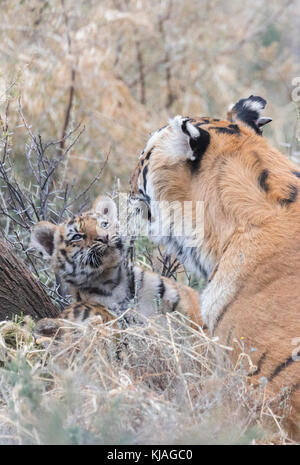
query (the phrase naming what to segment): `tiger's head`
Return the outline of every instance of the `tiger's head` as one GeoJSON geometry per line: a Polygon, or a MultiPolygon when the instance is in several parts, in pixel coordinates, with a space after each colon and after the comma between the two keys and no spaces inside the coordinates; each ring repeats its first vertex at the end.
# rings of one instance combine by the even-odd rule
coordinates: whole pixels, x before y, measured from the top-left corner
{"type": "Polygon", "coordinates": [[[178,256],[187,255],[181,261],[192,261],[202,264],[206,274],[210,272],[220,258],[229,238],[237,231],[259,228],[261,224],[285,215],[287,209],[294,210],[298,196],[299,173],[296,166],[275,149],[271,147],[265,138],[261,137],[261,127],[270,121],[270,118],[261,118],[261,111],[265,108],[266,101],[260,97],[251,96],[239,101],[231,110],[227,121],[209,117],[184,117],[179,115],[169,120],[168,124],[155,132],[150,137],[139,157],[138,164],[131,180],[131,197],[142,200],[149,208],[154,241],[164,244],[178,256]],[[164,204],[179,204],[178,210],[184,210],[186,201],[193,204],[192,219],[197,217],[195,204],[200,201],[203,205],[204,234],[188,244],[202,252],[200,257],[194,258],[191,251],[186,252],[187,243],[185,234],[179,237],[170,230],[169,236],[157,233],[155,223],[160,224],[166,210],[164,204]]]}
{"type": "Polygon", "coordinates": [[[31,245],[39,251],[45,259],[50,259],[54,271],[68,284],[79,287],[95,280],[103,273],[118,264],[122,260],[124,243],[119,233],[117,208],[113,200],[107,197],[98,197],[95,201],[91,210],[76,216],[58,225],[44,221],[37,223],[33,228],[31,235],[31,245]]]}
{"type": "Polygon", "coordinates": [[[131,196],[143,200],[146,204],[155,199],[152,182],[148,175],[148,171],[155,165],[159,168],[166,163],[166,156],[168,157],[167,168],[168,175],[174,175],[174,169],[179,173],[178,180],[184,173],[181,168],[189,170],[195,174],[199,173],[204,153],[206,158],[210,156],[210,160],[221,156],[222,152],[226,153],[227,149],[232,152],[240,147],[249,135],[255,142],[255,135],[262,136],[262,127],[273,119],[260,116],[267,103],[262,97],[252,95],[248,98],[239,100],[236,104],[231,105],[227,113],[227,120],[223,121],[217,118],[204,117],[192,118],[179,115],[169,120],[169,124],[164,126],[151,134],[139,157],[139,162],[131,179],[131,196]],[[171,161],[170,155],[173,157],[171,161]]]}

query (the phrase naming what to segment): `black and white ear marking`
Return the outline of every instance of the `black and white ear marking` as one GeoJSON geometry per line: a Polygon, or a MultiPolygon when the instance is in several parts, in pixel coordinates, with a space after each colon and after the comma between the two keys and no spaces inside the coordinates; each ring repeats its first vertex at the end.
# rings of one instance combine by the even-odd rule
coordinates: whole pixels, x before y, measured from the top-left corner
{"type": "Polygon", "coordinates": [[[38,250],[42,254],[44,258],[49,258],[53,255],[54,247],[54,239],[55,233],[57,226],[49,222],[43,221],[36,224],[33,228],[31,234],[31,246],[38,250]]]}
{"type": "Polygon", "coordinates": [[[230,106],[227,114],[227,118],[231,121],[234,122],[238,120],[243,122],[255,130],[256,133],[260,135],[262,134],[261,127],[269,123],[273,119],[265,117],[261,117],[261,113],[264,109],[267,103],[266,100],[259,96],[254,96],[252,95],[247,98],[239,100],[236,104],[230,106]]]}
{"type": "Polygon", "coordinates": [[[92,210],[104,216],[105,216],[113,222],[117,222],[118,218],[118,214],[117,207],[114,201],[110,198],[106,196],[101,196],[97,197],[93,204],[92,210]]]}
{"type": "Polygon", "coordinates": [[[176,158],[192,162],[196,162],[203,154],[206,150],[210,140],[209,133],[201,128],[193,125],[190,118],[179,115],[169,120],[169,125],[171,130],[166,141],[167,146],[166,148],[169,153],[176,158]]]}

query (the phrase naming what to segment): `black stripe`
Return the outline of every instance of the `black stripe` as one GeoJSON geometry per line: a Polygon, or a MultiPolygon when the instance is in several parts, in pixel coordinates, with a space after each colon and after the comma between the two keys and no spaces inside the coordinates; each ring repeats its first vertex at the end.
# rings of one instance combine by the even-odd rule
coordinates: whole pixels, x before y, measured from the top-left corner
{"type": "Polygon", "coordinates": [[[156,147],[154,145],[149,152],[147,154],[144,159],[144,160],[148,160],[150,157],[154,148],[156,147]]]}
{"type": "Polygon", "coordinates": [[[203,125],[210,124],[210,120],[208,119],[202,119],[201,122],[198,122],[194,125],[199,128],[202,124],[203,125]]]}
{"type": "Polygon", "coordinates": [[[285,199],[279,199],[279,202],[281,206],[287,206],[296,201],[298,193],[298,191],[297,187],[293,185],[289,185],[290,193],[289,197],[285,199]]]}
{"type": "Polygon", "coordinates": [[[144,158],[142,158],[140,164],[141,162],[141,166],[142,168],[146,160],[149,160],[150,157],[154,148],[156,147],[154,145],[149,152],[148,152],[144,158]]]}
{"type": "MultiPolygon", "coordinates": [[[[188,165],[189,163],[190,169],[192,174],[196,174],[199,171],[202,158],[207,149],[210,142],[210,136],[209,132],[199,127],[201,123],[198,123],[199,137],[192,137],[188,131],[186,127],[187,123],[193,121],[190,119],[186,119],[188,120],[183,121],[181,126],[183,133],[189,136],[189,144],[193,152],[195,160],[187,160],[188,165]]],[[[205,124],[205,120],[204,120],[202,124],[205,124]]],[[[206,120],[208,124],[210,120],[206,120]]],[[[196,125],[193,126],[196,127],[196,125]]]]}
{"type": "Polygon", "coordinates": [[[194,155],[195,159],[196,160],[188,160],[187,162],[190,168],[192,174],[197,174],[199,171],[201,164],[202,159],[210,143],[210,136],[209,132],[201,128],[198,128],[200,132],[200,133],[199,137],[195,138],[190,138],[189,143],[194,155]]]}
{"type": "Polygon", "coordinates": [[[211,127],[212,130],[213,128],[216,132],[224,134],[236,135],[240,135],[240,129],[238,125],[236,124],[230,124],[226,127],[220,127],[214,126],[216,127],[211,127]]]}
{"type": "MultiPolygon", "coordinates": [[[[293,357],[289,357],[283,362],[277,366],[271,374],[269,378],[269,381],[272,381],[281,371],[285,369],[291,364],[296,361],[293,357]]],[[[300,354],[300,350],[299,353],[296,355],[299,355],[300,354]]]]}
{"type": "Polygon", "coordinates": [[[186,127],[187,122],[191,121],[189,119],[188,117],[187,119],[182,122],[181,128],[184,134],[185,134],[190,137],[191,137],[191,136],[186,127]]]}
{"type": "Polygon", "coordinates": [[[141,272],[140,279],[139,288],[140,290],[143,286],[144,282],[144,277],[145,273],[143,269],[141,272]]]}
{"type": "Polygon", "coordinates": [[[144,191],[146,194],[147,181],[148,165],[146,165],[143,169],[142,176],[143,174],[143,185],[144,191]]]}
{"type": "Polygon", "coordinates": [[[85,287],[80,289],[82,290],[80,291],[85,292],[91,294],[95,294],[103,296],[107,296],[108,297],[112,295],[112,292],[103,290],[95,287],[93,287],[89,288],[85,287]]]}
{"type": "Polygon", "coordinates": [[[215,323],[213,330],[213,335],[215,331],[222,320],[227,310],[228,310],[229,305],[230,304],[226,305],[222,311],[218,316],[215,323]]]}
{"type": "Polygon", "coordinates": [[[81,249],[77,250],[72,256],[72,258],[73,260],[77,258],[80,253],[82,252],[81,249]]]}
{"type": "Polygon", "coordinates": [[[292,171],[293,174],[298,178],[300,178],[300,172],[298,171],[292,171]]]}
{"type": "Polygon", "coordinates": [[[180,299],[179,295],[177,293],[177,299],[173,305],[171,311],[172,312],[174,312],[175,311],[177,306],[178,306],[180,299]]]}
{"type": "Polygon", "coordinates": [[[270,191],[269,190],[269,186],[266,181],[269,175],[269,173],[267,169],[263,169],[258,178],[258,182],[260,187],[266,192],[270,191]]]}
{"type": "Polygon", "coordinates": [[[263,363],[266,358],[267,352],[264,352],[260,358],[257,363],[257,369],[252,373],[247,376],[253,376],[259,374],[261,370],[261,367],[263,363]]]}
{"type": "Polygon", "coordinates": [[[117,242],[116,245],[117,249],[121,250],[123,249],[123,245],[122,238],[120,237],[117,242]]]}
{"type": "Polygon", "coordinates": [[[130,299],[133,299],[135,296],[135,278],[134,271],[132,270],[130,270],[129,281],[129,289],[130,299]]]}
{"type": "Polygon", "coordinates": [[[80,311],[80,305],[76,305],[74,308],[74,317],[77,318],[79,317],[77,316],[79,316],[81,312],[80,311]]]}
{"type": "MultiPolygon", "coordinates": [[[[64,249],[62,249],[60,250],[61,256],[62,254],[64,258],[65,256],[65,260],[68,264],[72,265],[73,269],[72,273],[74,273],[74,269],[75,265],[74,264],[69,258],[67,255],[66,250],[64,249]]],[[[83,249],[80,249],[80,253],[81,251],[83,249]]]]}
{"type": "Polygon", "coordinates": [[[162,299],[164,295],[166,290],[165,285],[162,279],[161,278],[158,288],[158,296],[161,300],[162,299]]]}
{"type": "Polygon", "coordinates": [[[149,196],[144,192],[140,189],[138,190],[139,192],[142,196],[144,201],[150,206],[151,200],[149,196]]]}
{"type": "Polygon", "coordinates": [[[198,268],[199,271],[202,276],[206,279],[208,278],[208,275],[206,271],[201,265],[199,262],[198,252],[197,251],[196,247],[192,247],[189,252],[189,254],[192,258],[194,264],[196,268],[198,268]]]}
{"type": "Polygon", "coordinates": [[[90,308],[86,306],[86,308],[85,308],[82,320],[83,320],[87,319],[90,315],[90,308]]]}

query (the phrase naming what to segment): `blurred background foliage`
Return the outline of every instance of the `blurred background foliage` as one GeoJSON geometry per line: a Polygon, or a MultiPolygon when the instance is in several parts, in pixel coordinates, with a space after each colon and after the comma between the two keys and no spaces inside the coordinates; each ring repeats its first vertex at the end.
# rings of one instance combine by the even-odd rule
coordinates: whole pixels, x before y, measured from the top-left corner
{"type": "MultiPolygon", "coordinates": [[[[164,125],[168,117],[177,115],[225,117],[228,105],[254,93],[269,100],[265,115],[274,118],[263,134],[285,154],[300,163],[299,135],[299,103],[292,100],[293,80],[300,75],[300,0],[134,0],[0,0],[1,15],[0,34],[0,236],[13,245],[56,303],[62,307],[68,302],[49,266],[28,248],[30,227],[39,219],[48,219],[59,222],[73,212],[86,209],[96,193],[128,191],[130,175],[150,132],[164,125]]],[[[211,363],[215,342],[200,334],[187,334],[184,326],[170,338],[161,326],[133,328],[125,338],[129,355],[112,364],[112,354],[105,355],[108,346],[114,347],[114,333],[99,333],[100,348],[93,344],[95,334],[92,328],[79,332],[76,344],[83,350],[76,352],[72,343],[66,352],[60,345],[52,347],[53,353],[36,346],[32,333],[32,323],[20,317],[14,322],[0,322],[0,443],[136,444],[141,443],[181,444],[218,443],[261,443],[262,432],[255,429],[272,416],[264,395],[262,405],[258,408],[240,375],[234,371],[222,379],[211,363]],[[194,354],[203,349],[201,371],[194,354]],[[174,336],[176,348],[180,343],[180,358],[174,348],[174,336]]],[[[163,274],[171,268],[173,262],[143,237],[135,242],[136,261],[163,274]]],[[[177,270],[169,276],[181,279],[201,291],[204,282],[177,270]]],[[[279,426],[279,443],[287,443],[279,426]]]]}
{"type": "MultiPolygon", "coordinates": [[[[86,183],[88,178],[110,156],[96,193],[112,190],[112,183],[119,179],[121,189],[127,190],[129,177],[149,133],[164,124],[167,118],[178,113],[185,115],[212,115],[225,118],[228,105],[242,97],[257,93],[268,100],[266,114],[274,119],[264,133],[280,149],[289,156],[299,157],[295,135],[297,125],[296,106],[291,97],[293,78],[300,75],[300,1],[250,0],[225,2],[221,0],[80,0],[1,0],[0,51],[0,114],[3,122],[7,116],[12,158],[21,171],[27,133],[18,111],[18,99],[20,98],[26,122],[46,140],[58,140],[80,123],[85,127],[85,131],[68,153],[67,172],[70,178],[78,177],[80,185],[86,183]]],[[[56,150],[63,152],[63,145],[56,150]]]]}

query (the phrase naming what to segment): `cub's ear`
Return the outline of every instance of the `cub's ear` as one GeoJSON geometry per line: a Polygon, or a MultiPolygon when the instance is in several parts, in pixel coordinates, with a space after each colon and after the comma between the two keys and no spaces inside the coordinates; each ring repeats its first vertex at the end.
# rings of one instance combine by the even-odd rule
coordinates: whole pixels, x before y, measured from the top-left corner
{"type": "Polygon", "coordinates": [[[170,129],[167,137],[163,139],[164,149],[165,150],[176,159],[196,161],[201,157],[208,147],[210,141],[210,137],[209,133],[200,127],[194,125],[192,119],[178,115],[177,116],[169,120],[169,125],[170,129]]]}
{"type": "Polygon", "coordinates": [[[106,196],[98,196],[94,202],[92,207],[92,211],[94,211],[101,214],[101,215],[105,216],[109,219],[114,222],[117,222],[118,218],[118,214],[117,207],[114,201],[108,197],[106,196]]]}
{"type": "Polygon", "coordinates": [[[31,246],[38,250],[38,251],[42,253],[45,258],[48,258],[52,256],[54,249],[54,237],[57,226],[49,222],[43,221],[36,224],[33,228],[31,234],[31,246]]]}
{"type": "Polygon", "coordinates": [[[261,113],[264,109],[267,103],[266,100],[259,96],[254,96],[252,95],[247,98],[239,100],[236,104],[232,104],[229,108],[227,115],[227,119],[232,122],[234,122],[238,120],[243,122],[249,126],[254,129],[257,134],[262,135],[261,127],[269,123],[273,119],[265,117],[261,117],[261,113]]]}

